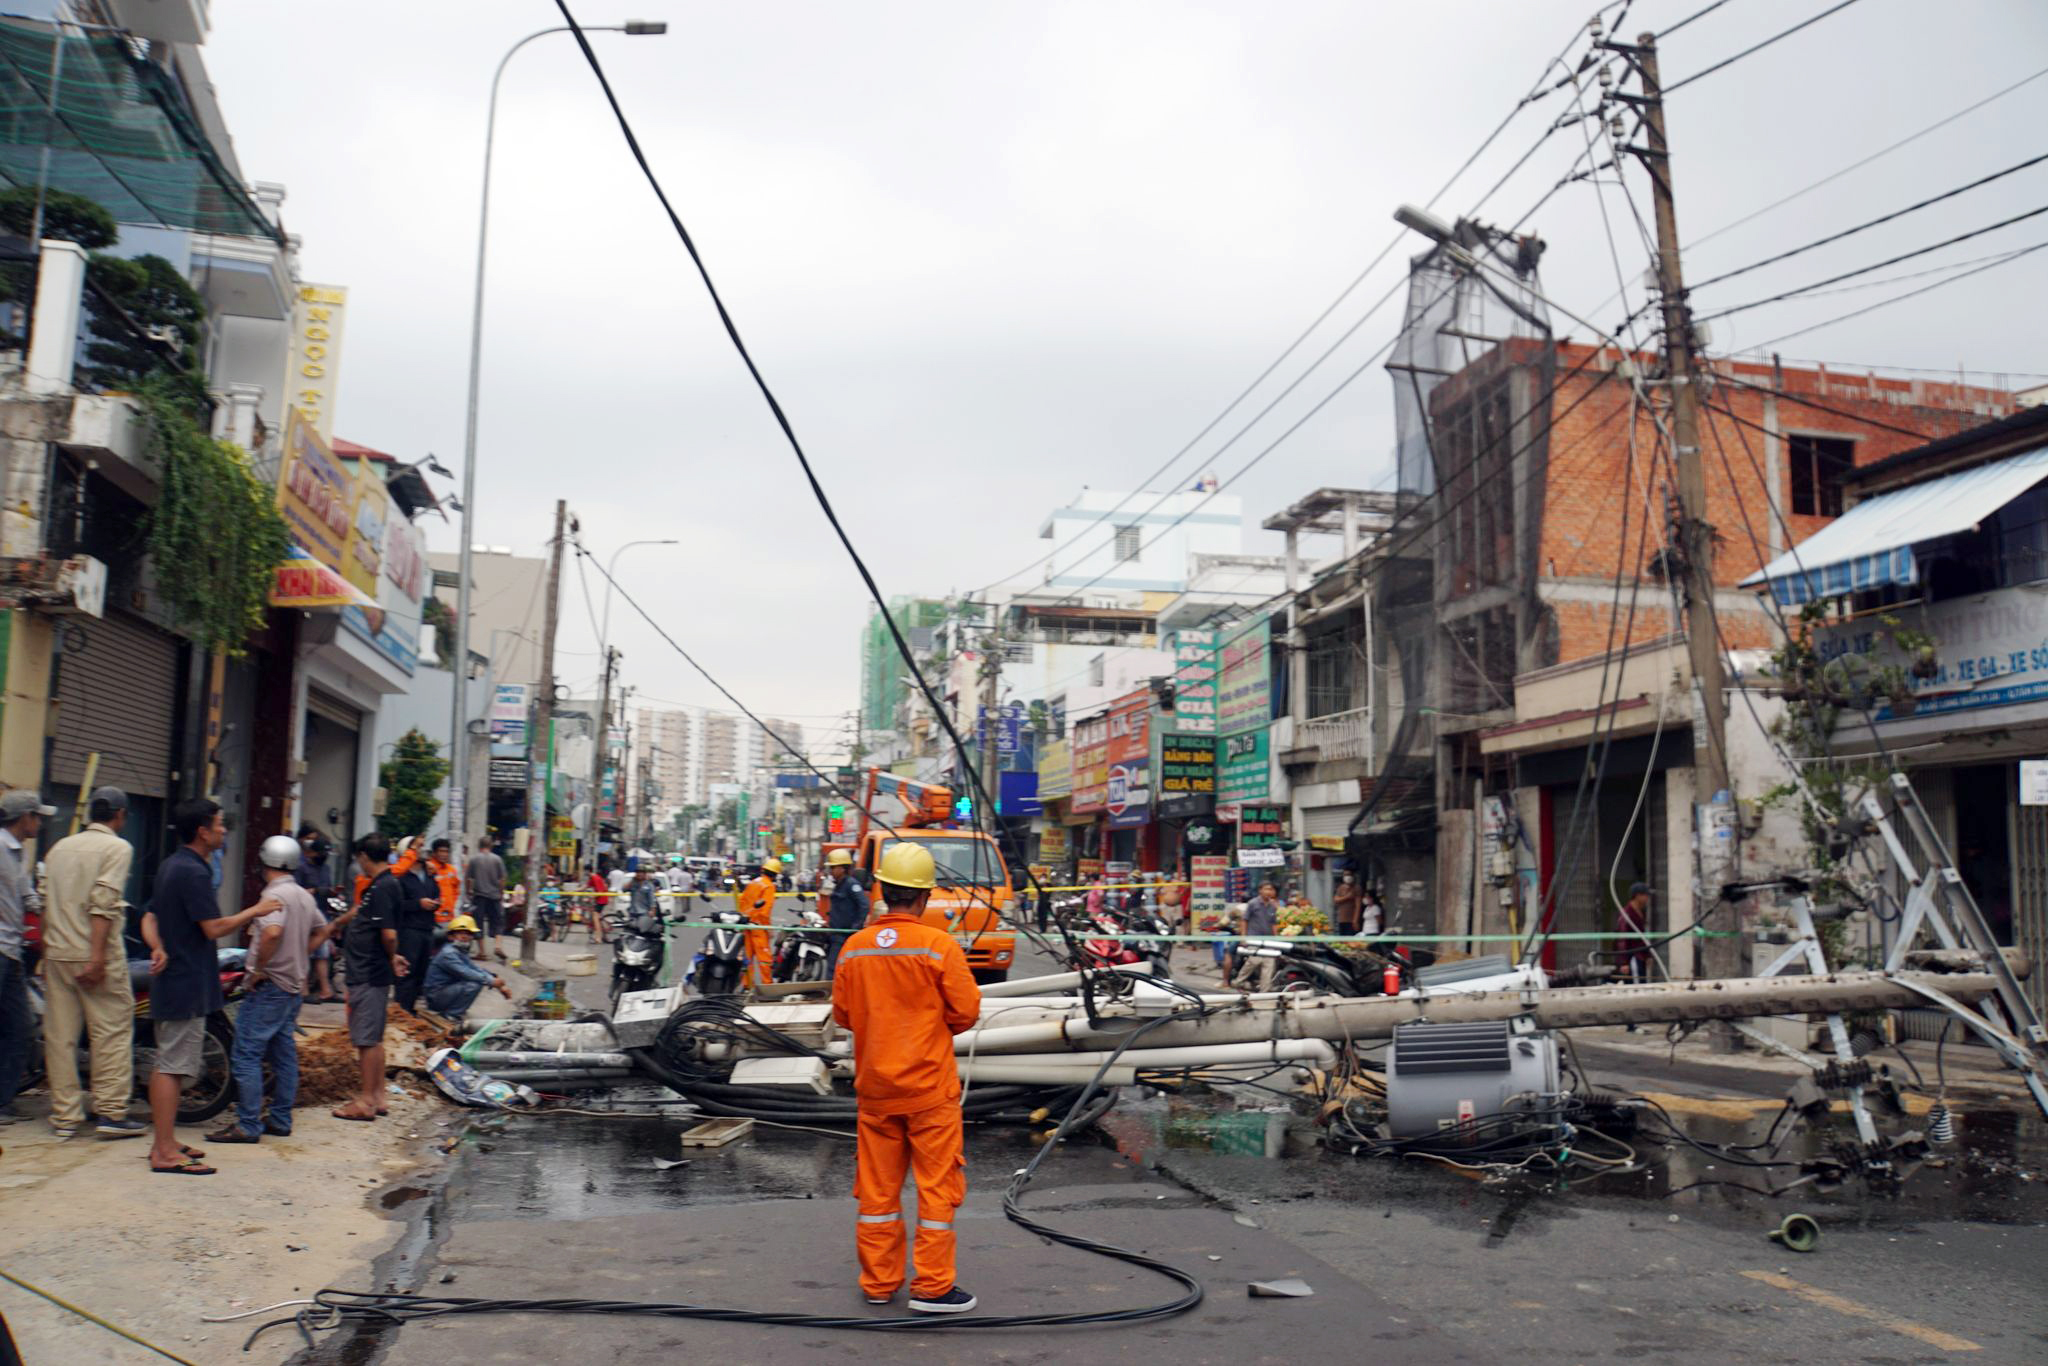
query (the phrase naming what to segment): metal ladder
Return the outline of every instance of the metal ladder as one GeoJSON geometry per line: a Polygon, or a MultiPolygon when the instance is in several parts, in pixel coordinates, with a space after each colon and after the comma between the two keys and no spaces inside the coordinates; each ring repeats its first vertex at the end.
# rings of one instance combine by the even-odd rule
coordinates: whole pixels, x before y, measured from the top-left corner
{"type": "Polygon", "coordinates": [[[1993,1047],[2022,1077],[2044,1115],[2048,1115],[2048,1032],[1996,941],[1906,774],[1892,773],[1889,780],[1896,809],[1912,836],[1933,862],[1924,872],[1918,869],[1874,793],[1865,793],[1860,804],[1863,815],[1881,838],[1908,891],[1896,938],[1883,966],[1888,973],[1897,973],[1923,929],[1931,930],[1944,949],[1971,949],[1983,957],[2011,1031],[1932,987],[1901,976],[1899,982],[1950,1013],[1993,1047]]]}
{"type": "MultiPolygon", "coordinates": [[[[1811,898],[1803,892],[1790,899],[1798,933],[1788,947],[1769,965],[1756,974],[1760,977],[1773,977],[1793,966],[1802,966],[1814,976],[1825,977],[1830,973],[1813,920],[1811,898]]],[[[1877,1149],[1879,1141],[1875,1123],[1869,1110],[1862,1085],[1853,1083],[1846,1088],[1857,1133],[1869,1152],[1877,1149]]],[[[1818,1071],[1823,1064],[1819,1058],[1780,1042],[1749,1023],[1738,1021],[1733,1024],[1740,1033],[1774,1051],[1783,1053],[1818,1071]]],[[[1857,1061],[1845,1023],[1839,1012],[1825,1015],[1835,1058],[1844,1070],[1853,1068],[1857,1061]]]]}

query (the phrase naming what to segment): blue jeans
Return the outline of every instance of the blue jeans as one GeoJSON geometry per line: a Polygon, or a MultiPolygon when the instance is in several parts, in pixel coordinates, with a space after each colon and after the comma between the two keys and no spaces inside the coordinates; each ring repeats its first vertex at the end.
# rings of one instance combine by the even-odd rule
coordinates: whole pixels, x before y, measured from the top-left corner
{"type": "Polygon", "coordinates": [[[263,1066],[266,1061],[271,1065],[273,1086],[270,1115],[274,1127],[289,1133],[299,1074],[294,1028],[303,998],[266,981],[253,988],[242,1001],[236,1016],[231,1068],[238,1092],[237,1125],[246,1134],[262,1134],[265,1108],[263,1066]]]}
{"type": "Polygon", "coordinates": [[[21,960],[0,954],[0,1109],[5,1109],[16,1096],[27,1061],[31,1024],[31,1014],[27,995],[25,966],[21,960]]]}
{"type": "Polygon", "coordinates": [[[474,1002],[486,983],[462,980],[451,984],[446,984],[427,994],[426,1000],[428,1008],[451,1019],[460,1019],[474,1002]]]}

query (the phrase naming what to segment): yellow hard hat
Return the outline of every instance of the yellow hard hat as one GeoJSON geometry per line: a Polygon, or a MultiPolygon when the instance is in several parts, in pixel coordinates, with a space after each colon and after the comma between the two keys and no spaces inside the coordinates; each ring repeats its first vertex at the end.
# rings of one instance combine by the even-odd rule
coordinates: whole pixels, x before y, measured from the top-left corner
{"type": "Polygon", "coordinates": [[[936,884],[934,859],[929,850],[919,844],[910,842],[898,842],[889,846],[883,853],[877,875],[880,881],[900,887],[915,889],[933,889],[936,884]]]}
{"type": "Polygon", "coordinates": [[[477,923],[471,916],[464,914],[455,917],[449,921],[446,927],[448,932],[465,931],[473,933],[479,932],[479,927],[477,923]]]}
{"type": "Polygon", "coordinates": [[[844,849],[835,849],[828,854],[826,862],[828,867],[834,867],[852,864],[852,855],[850,850],[844,849]]]}
{"type": "Polygon", "coordinates": [[[770,855],[762,859],[760,865],[763,871],[770,872],[779,872],[781,867],[780,858],[770,855]]]}

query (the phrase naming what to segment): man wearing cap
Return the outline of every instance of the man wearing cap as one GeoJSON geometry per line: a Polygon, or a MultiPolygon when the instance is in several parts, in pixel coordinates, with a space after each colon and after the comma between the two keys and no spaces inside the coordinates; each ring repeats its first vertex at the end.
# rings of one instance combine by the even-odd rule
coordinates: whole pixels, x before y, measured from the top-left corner
{"type": "Polygon", "coordinates": [[[14,1122],[13,1104],[27,1061],[32,1022],[26,983],[27,963],[25,941],[26,914],[33,891],[31,864],[23,843],[38,837],[43,815],[53,813],[33,790],[15,790],[0,796],[0,1126],[14,1122]]]}
{"type": "Polygon", "coordinates": [[[429,1008],[452,1019],[460,1021],[485,986],[493,987],[510,1001],[511,993],[504,980],[472,961],[468,953],[475,942],[478,927],[472,916],[458,915],[447,926],[448,938],[430,962],[425,977],[425,998],[429,1008]]]}
{"type": "Polygon", "coordinates": [[[899,840],[884,849],[877,874],[884,906],[874,922],[849,938],[840,958],[833,990],[833,1020],[854,1035],[857,1104],[856,1235],[860,1287],[869,1304],[886,1304],[903,1284],[906,1254],[900,1191],[907,1172],[915,1178],[918,1194],[915,1269],[908,1306],[914,1313],[949,1314],[975,1309],[976,1298],[956,1284],[953,1218],[966,1193],[960,1087],[952,1037],[978,1022],[981,997],[957,940],[920,919],[936,882],[933,856],[923,845],[899,840]]]}
{"type": "Polygon", "coordinates": [[[1615,959],[1619,975],[1627,981],[1646,981],[1649,975],[1649,947],[1646,939],[1651,923],[1651,907],[1655,890],[1646,883],[1637,882],[1631,885],[1628,898],[1618,910],[1616,921],[1615,959]]]}
{"type": "MultiPolygon", "coordinates": [[[[45,1049],[51,1101],[50,1122],[60,1137],[71,1138],[87,1118],[77,1068],[76,1041],[83,1032],[88,1037],[96,1132],[106,1138],[139,1137],[149,1127],[126,1116],[134,1085],[132,1043],[134,1003],[122,940],[132,848],[123,836],[130,801],[119,787],[102,786],[90,794],[87,827],[56,842],[44,857],[49,891],[44,923],[45,1049]]],[[[11,809],[3,804],[22,794],[10,793],[0,800],[0,814],[11,809]]]]}

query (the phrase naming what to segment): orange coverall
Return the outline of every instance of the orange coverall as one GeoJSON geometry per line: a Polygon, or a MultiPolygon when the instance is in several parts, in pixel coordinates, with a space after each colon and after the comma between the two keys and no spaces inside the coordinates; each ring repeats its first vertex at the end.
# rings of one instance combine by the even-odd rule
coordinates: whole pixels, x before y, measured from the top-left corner
{"type": "Polygon", "coordinates": [[[960,1090],[952,1038],[979,1020],[980,995],[959,944],[947,933],[923,924],[914,914],[889,912],[849,937],[840,955],[833,989],[833,1019],[854,1034],[858,1111],[855,1192],[858,1204],[856,1239],[862,1292],[871,1297],[888,1296],[901,1286],[905,1265],[905,1238],[899,1201],[906,1170],[914,1177],[919,1192],[913,1295],[940,1296],[954,1287],[956,1242],[952,1220],[966,1193],[960,1090]]]}
{"type": "MultiPolygon", "coordinates": [[[[752,923],[765,927],[771,924],[777,889],[774,879],[760,875],[737,893],[738,908],[752,923]]],[[[749,962],[749,985],[766,985],[771,979],[771,936],[768,929],[746,931],[746,945],[749,962]]]]}
{"type": "Polygon", "coordinates": [[[430,856],[424,860],[426,870],[436,883],[440,901],[436,911],[436,919],[439,924],[445,925],[455,916],[459,896],[460,875],[452,864],[435,860],[430,856]]]}

